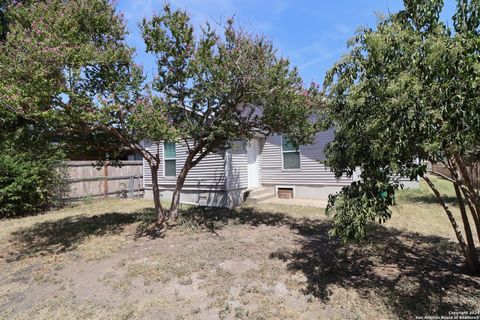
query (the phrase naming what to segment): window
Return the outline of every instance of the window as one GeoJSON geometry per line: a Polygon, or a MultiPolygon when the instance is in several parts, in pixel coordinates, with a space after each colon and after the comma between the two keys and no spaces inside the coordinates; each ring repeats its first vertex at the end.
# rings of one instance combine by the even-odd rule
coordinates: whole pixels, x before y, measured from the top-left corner
{"type": "Polygon", "coordinates": [[[230,145],[230,152],[233,154],[240,154],[245,153],[246,149],[246,146],[247,142],[245,141],[235,140],[237,141],[233,141],[230,145]]]}
{"type": "Polygon", "coordinates": [[[300,169],[300,153],[297,146],[292,143],[288,137],[286,137],[282,136],[282,147],[283,165],[283,169],[300,169]]]}
{"type": "Polygon", "coordinates": [[[176,175],[176,144],[171,142],[165,142],[164,145],[164,176],[169,177],[175,177],[176,175]]]}

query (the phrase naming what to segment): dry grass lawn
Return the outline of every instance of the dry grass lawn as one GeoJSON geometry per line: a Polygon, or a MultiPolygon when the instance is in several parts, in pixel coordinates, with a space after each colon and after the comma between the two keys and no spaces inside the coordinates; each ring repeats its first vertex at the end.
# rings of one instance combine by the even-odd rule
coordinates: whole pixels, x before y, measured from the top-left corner
{"type": "MultiPolygon", "coordinates": [[[[466,274],[447,219],[439,206],[434,203],[432,194],[422,185],[421,190],[404,190],[393,217],[385,226],[372,225],[370,236],[363,245],[343,245],[327,235],[330,223],[323,209],[272,205],[244,206],[235,210],[194,208],[185,211],[178,224],[162,238],[157,237],[152,227],[153,216],[150,201],[110,199],[63,209],[36,216],[0,221],[0,319],[386,319],[411,318],[417,315],[444,315],[451,311],[479,310],[480,279],[466,274]]],[[[448,199],[453,201],[451,190],[439,180],[448,199]]]]}

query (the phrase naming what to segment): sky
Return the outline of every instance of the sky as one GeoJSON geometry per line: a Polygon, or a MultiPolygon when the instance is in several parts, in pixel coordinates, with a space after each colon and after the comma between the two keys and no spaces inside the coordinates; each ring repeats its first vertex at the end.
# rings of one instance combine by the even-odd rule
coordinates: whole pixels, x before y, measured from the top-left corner
{"type": "MultiPolygon", "coordinates": [[[[191,15],[193,24],[197,27],[208,21],[213,24],[223,23],[230,17],[234,16],[238,25],[255,34],[261,34],[273,42],[274,47],[278,49],[278,54],[289,59],[293,65],[298,67],[301,76],[306,84],[313,81],[321,84],[327,71],[347,50],[347,42],[359,27],[375,27],[378,13],[386,14],[396,12],[403,7],[403,0],[216,0],[170,0],[172,7],[185,10],[191,15]]],[[[144,17],[149,18],[152,14],[160,12],[164,2],[163,0],[117,0],[117,9],[124,14],[129,32],[127,43],[137,49],[136,62],[143,65],[149,79],[155,72],[155,64],[152,56],[145,53],[145,47],[138,26],[144,17]]],[[[442,17],[444,21],[448,20],[455,8],[454,0],[446,0],[446,5],[442,17]]]]}

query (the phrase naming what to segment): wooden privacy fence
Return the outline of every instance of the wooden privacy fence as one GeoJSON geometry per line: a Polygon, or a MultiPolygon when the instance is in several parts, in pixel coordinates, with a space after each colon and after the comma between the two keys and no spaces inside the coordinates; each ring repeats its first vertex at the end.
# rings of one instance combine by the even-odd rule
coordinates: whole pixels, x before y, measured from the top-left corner
{"type": "MultiPolygon", "coordinates": [[[[472,178],[475,185],[475,187],[479,188],[480,186],[480,165],[477,164],[477,165],[466,167],[470,174],[471,179],[472,178]]],[[[448,178],[451,178],[451,174],[447,167],[446,167],[442,164],[432,164],[432,172],[448,178]]]]}
{"type": "Polygon", "coordinates": [[[91,161],[71,161],[67,163],[68,175],[66,179],[68,184],[69,190],[65,199],[74,200],[90,197],[102,197],[115,196],[129,198],[137,197],[143,194],[143,176],[142,161],[121,161],[121,167],[117,167],[105,165],[102,167],[95,167],[95,163],[91,161]]]}

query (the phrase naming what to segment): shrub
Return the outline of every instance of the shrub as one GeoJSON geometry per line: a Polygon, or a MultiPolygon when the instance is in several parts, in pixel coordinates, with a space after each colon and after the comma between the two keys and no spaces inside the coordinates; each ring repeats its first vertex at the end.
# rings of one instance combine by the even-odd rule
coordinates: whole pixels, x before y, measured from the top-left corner
{"type": "Polygon", "coordinates": [[[7,152],[0,150],[0,216],[1,218],[34,213],[60,203],[62,194],[66,191],[66,185],[63,178],[65,170],[64,171],[62,153],[55,151],[49,154],[43,154],[37,155],[32,152],[23,152],[19,153],[7,152]]]}

